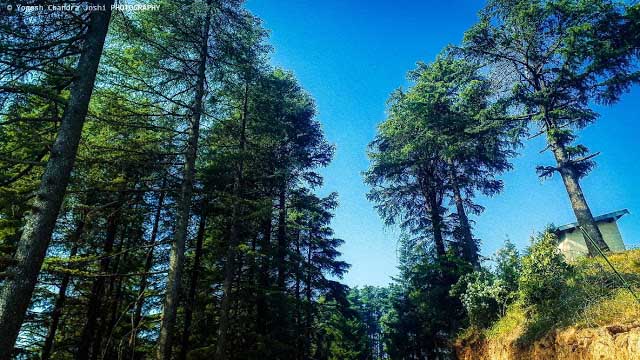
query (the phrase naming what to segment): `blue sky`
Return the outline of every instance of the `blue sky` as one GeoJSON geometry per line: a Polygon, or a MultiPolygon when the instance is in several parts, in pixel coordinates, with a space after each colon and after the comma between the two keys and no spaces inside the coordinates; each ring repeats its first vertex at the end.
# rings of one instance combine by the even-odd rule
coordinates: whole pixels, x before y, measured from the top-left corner
{"type": "MultiPolygon", "coordinates": [[[[474,23],[482,2],[463,0],[438,1],[326,0],[248,0],[247,7],[264,21],[264,26],[272,32],[270,42],[274,48],[272,64],[293,71],[301,83],[316,100],[320,118],[328,138],[338,149],[331,165],[322,172],[325,177],[325,185],[321,192],[339,191],[340,205],[333,224],[337,236],[347,241],[341,249],[344,259],[353,266],[343,280],[349,285],[386,285],[397,272],[397,231],[384,227],[373,207],[366,199],[367,188],[363,183],[361,174],[368,166],[366,147],[375,135],[376,125],[385,118],[385,102],[391,90],[406,84],[405,75],[419,61],[431,62],[445,45],[459,43],[465,30],[474,23]]],[[[638,154],[640,134],[640,89],[636,88],[613,107],[596,107],[602,116],[596,124],[582,131],[580,140],[593,150],[603,152],[597,158],[598,166],[583,182],[585,193],[595,215],[628,207],[632,214],[620,219],[621,232],[626,243],[640,243],[640,167],[638,154]]],[[[487,209],[476,221],[475,235],[482,239],[482,253],[489,256],[498,249],[507,236],[521,248],[526,247],[533,232],[543,229],[549,223],[562,224],[575,221],[561,180],[557,177],[542,182],[535,174],[535,165],[553,163],[550,153],[539,153],[544,147],[544,138],[538,138],[527,142],[518,157],[513,160],[514,169],[503,176],[505,191],[496,197],[478,199],[487,209]]]]}

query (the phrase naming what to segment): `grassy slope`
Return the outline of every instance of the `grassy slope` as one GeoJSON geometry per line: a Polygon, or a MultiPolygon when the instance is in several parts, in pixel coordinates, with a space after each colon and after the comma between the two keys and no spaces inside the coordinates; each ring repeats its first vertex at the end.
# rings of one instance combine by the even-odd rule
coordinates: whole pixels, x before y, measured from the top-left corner
{"type": "MultiPolygon", "coordinates": [[[[479,335],[488,339],[518,344],[525,346],[553,330],[570,327],[581,328],[603,326],[616,323],[627,323],[640,319],[640,305],[630,292],[624,287],[606,262],[602,258],[582,259],[575,265],[573,274],[567,281],[568,287],[551,311],[542,311],[531,308],[526,308],[517,303],[513,304],[500,319],[487,329],[468,329],[459,336],[460,340],[479,335]]],[[[609,260],[623,277],[632,287],[636,294],[640,297],[640,250],[633,250],[609,255],[609,260]]]]}

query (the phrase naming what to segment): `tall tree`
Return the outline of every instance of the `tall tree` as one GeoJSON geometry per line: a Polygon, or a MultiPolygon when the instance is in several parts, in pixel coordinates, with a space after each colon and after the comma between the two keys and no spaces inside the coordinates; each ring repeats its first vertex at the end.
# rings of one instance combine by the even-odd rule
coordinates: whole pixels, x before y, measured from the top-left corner
{"type": "Polygon", "coordinates": [[[502,190],[502,182],[495,177],[510,168],[509,158],[514,156],[514,151],[521,128],[517,125],[490,120],[504,115],[505,103],[492,101],[493,89],[491,82],[480,73],[476,65],[459,58],[449,52],[444,52],[430,65],[421,64],[409,75],[415,82],[415,86],[409,91],[405,100],[408,104],[410,111],[417,114],[418,119],[422,122],[420,135],[411,141],[415,148],[436,148],[445,164],[442,179],[449,197],[454,205],[454,225],[452,231],[453,238],[457,241],[461,256],[478,268],[478,246],[472,234],[472,228],[469,214],[479,215],[484,209],[472,201],[477,192],[487,196],[495,195],[502,190]]]}
{"type": "Polygon", "coordinates": [[[494,195],[502,189],[502,183],[495,177],[510,168],[509,158],[513,151],[520,128],[492,120],[505,114],[505,102],[494,100],[491,82],[479,72],[478,66],[446,51],[429,64],[419,63],[417,69],[409,73],[411,87],[405,91],[399,89],[391,95],[388,118],[379,126],[377,137],[370,145],[371,168],[365,173],[365,179],[372,188],[368,195],[387,224],[399,223],[402,233],[401,275],[397,282],[390,312],[394,317],[388,321],[389,352],[393,358],[419,358],[448,354],[447,338],[455,332],[463,319],[463,313],[459,301],[449,295],[450,288],[464,274],[480,264],[477,242],[473,236],[469,214],[479,214],[483,209],[472,201],[477,194],[494,195]],[[445,316],[438,310],[447,306],[451,311],[445,316]]]}
{"type": "MultiPolygon", "coordinates": [[[[313,171],[316,167],[326,165],[332,154],[332,148],[325,140],[318,122],[314,119],[315,111],[312,100],[300,87],[290,73],[277,69],[270,72],[254,75],[253,86],[242,93],[238,115],[238,131],[233,142],[238,150],[234,156],[235,172],[239,175],[240,163],[247,174],[242,175],[243,191],[232,197],[231,210],[243,203],[243,209],[235,215],[229,214],[231,220],[228,244],[237,258],[244,255],[237,250],[243,237],[249,236],[254,243],[255,235],[243,234],[233,226],[236,221],[246,221],[254,206],[247,208],[248,201],[255,201],[259,208],[260,219],[257,227],[264,229],[259,236],[262,240],[261,249],[265,263],[275,266],[275,285],[278,289],[273,298],[273,315],[282,322],[288,321],[287,285],[291,275],[291,260],[289,256],[293,242],[289,241],[291,230],[286,209],[290,200],[290,193],[300,181],[316,186],[322,179],[313,171]],[[275,250],[271,248],[273,209],[277,206],[276,242],[275,250]],[[256,190],[248,193],[249,183],[257,181],[261,184],[258,188],[265,188],[266,194],[256,194],[256,190]],[[245,123],[245,109],[249,117],[245,123]],[[255,196],[267,197],[255,200],[255,196]]],[[[225,266],[225,282],[220,330],[226,333],[232,325],[227,317],[233,293],[231,279],[237,279],[241,272],[240,266],[228,251],[225,266]],[[227,272],[231,263],[236,270],[227,272]]],[[[266,296],[264,286],[271,287],[269,268],[259,279],[263,287],[259,292],[260,313],[257,323],[262,325],[266,320],[266,296]]],[[[218,337],[218,358],[230,357],[227,335],[218,337]]],[[[287,325],[283,325],[280,331],[272,331],[272,336],[284,345],[287,341],[287,325]]],[[[236,175],[232,188],[237,186],[239,177],[236,175]]],[[[242,228],[246,230],[251,229],[245,224],[242,228]]]]}
{"type": "Polygon", "coordinates": [[[253,17],[240,8],[240,2],[234,1],[180,1],[176,2],[161,2],[160,9],[142,12],[130,17],[123,17],[120,26],[122,33],[119,45],[127,49],[123,57],[124,63],[133,70],[114,64],[115,71],[126,75],[119,85],[129,91],[154,100],[152,106],[163,116],[173,119],[176,135],[171,141],[185,146],[176,146],[182,158],[180,199],[177,204],[175,232],[170,255],[169,272],[157,358],[167,358],[171,356],[182,276],[186,241],[189,231],[193,190],[196,185],[197,157],[200,150],[199,142],[202,129],[211,125],[211,114],[218,112],[218,102],[210,96],[217,94],[222,82],[231,77],[227,73],[235,73],[238,55],[237,48],[247,45],[242,36],[253,24],[253,17]]]}
{"type": "Polygon", "coordinates": [[[177,314],[179,293],[181,288],[181,280],[183,268],[186,239],[188,232],[191,209],[198,144],[201,118],[204,112],[205,88],[209,55],[210,29],[213,9],[211,0],[207,0],[201,20],[201,31],[194,47],[198,48],[196,54],[197,73],[195,75],[195,86],[193,90],[193,102],[188,126],[183,175],[174,240],[172,244],[169,267],[169,272],[159,341],[157,359],[162,360],[167,360],[171,359],[172,338],[175,330],[175,319],[177,314]]]}
{"type": "Polygon", "coordinates": [[[445,194],[444,179],[445,163],[440,155],[441,149],[431,143],[418,144],[413,142],[415,135],[423,133],[420,128],[421,124],[420,114],[412,110],[407,93],[397,89],[390,98],[389,118],[380,125],[376,138],[370,145],[369,156],[373,163],[365,174],[365,180],[371,187],[368,198],[377,203],[376,207],[384,220],[389,226],[399,222],[402,230],[413,237],[414,241],[425,241],[430,243],[438,257],[443,258],[446,252],[445,235],[448,230],[448,226],[443,215],[445,210],[442,206],[445,194]]]}
{"type": "Polygon", "coordinates": [[[0,359],[9,359],[41,268],[72,169],[89,104],[110,20],[112,0],[96,0],[94,4],[104,6],[107,10],[91,12],[88,16],[88,24],[86,33],[82,35],[82,49],[70,91],[70,97],[61,121],[61,125],[51,151],[51,155],[41,180],[39,188],[32,205],[32,210],[25,220],[25,225],[14,257],[16,264],[9,269],[9,273],[0,290],[0,321],[3,325],[0,331],[0,359]]]}
{"type": "MultiPolygon", "coordinates": [[[[504,121],[529,121],[537,126],[540,134],[545,134],[548,145],[556,161],[556,166],[538,166],[538,172],[542,177],[558,172],[562,178],[578,223],[601,250],[609,250],[596,224],[579,181],[595,166],[593,159],[598,153],[591,154],[585,145],[575,145],[576,131],[594,122],[598,116],[589,106],[592,100],[608,103],[616,101],[632,82],[637,81],[640,73],[636,71],[634,57],[637,53],[628,42],[619,40],[617,31],[629,28],[624,21],[626,4],[606,0],[592,1],[573,0],[569,1],[542,0],[529,1],[511,1],[493,0],[480,12],[480,21],[466,32],[463,47],[468,54],[494,65],[494,75],[510,86],[514,114],[504,121]]],[[[585,241],[591,255],[598,253],[590,241],[585,241]]]]}
{"type": "MultiPolygon", "coordinates": [[[[59,292],[54,305],[51,322],[41,352],[41,358],[44,360],[50,359],[56,335],[67,294],[67,289],[69,285],[71,278],[70,274],[64,274],[59,288],[59,292]]],[[[70,258],[76,256],[80,245],[79,243],[81,239],[84,230],[86,219],[85,220],[86,214],[80,214],[75,228],[70,235],[70,241],[72,245],[72,248],[69,254],[70,258]]]]}

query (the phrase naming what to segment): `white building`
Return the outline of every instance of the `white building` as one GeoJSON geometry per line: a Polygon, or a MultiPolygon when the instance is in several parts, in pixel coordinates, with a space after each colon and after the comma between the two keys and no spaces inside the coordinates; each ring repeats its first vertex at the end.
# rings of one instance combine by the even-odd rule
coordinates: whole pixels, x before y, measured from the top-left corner
{"type": "MultiPolygon", "coordinates": [[[[578,227],[578,222],[556,227],[555,231],[558,236],[559,248],[568,260],[574,260],[577,258],[588,254],[588,250],[586,244],[586,240],[582,232],[578,227]]],[[[618,219],[630,212],[626,209],[617,211],[598,216],[594,218],[601,233],[611,252],[620,252],[625,250],[625,246],[617,224],[618,219]]]]}

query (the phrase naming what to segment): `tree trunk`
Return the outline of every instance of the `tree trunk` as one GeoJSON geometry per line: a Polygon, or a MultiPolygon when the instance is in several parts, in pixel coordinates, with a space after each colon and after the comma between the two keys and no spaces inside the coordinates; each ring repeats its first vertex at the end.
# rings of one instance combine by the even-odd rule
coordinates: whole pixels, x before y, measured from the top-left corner
{"type": "Polygon", "coordinates": [[[312,265],[313,243],[313,236],[310,234],[307,255],[307,262],[308,270],[307,268],[306,290],[305,288],[306,296],[305,327],[304,331],[305,341],[305,345],[303,351],[303,358],[307,358],[311,351],[311,338],[312,316],[312,265]]]}
{"type": "Polygon", "coordinates": [[[114,0],[95,0],[96,5],[105,5],[106,11],[95,11],[91,13],[80,57],[70,91],[70,97],[65,110],[59,130],[32,206],[31,213],[26,216],[22,234],[14,258],[17,264],[9,270],[9,275],[0,289],[0,350],[0,360],[9,360],[31,298],[48,246],[65,193],[75,159],[96,76],[111,15],[110,7],[114,0]]]}
{"type": "MultiPolygon", "coordinates": [[[[162,191],[159,195],[156,211],[154,215],[154,220],[150,236],[149,243],[150,246],[147,253],[143,270],[143,274],[140,279],[138,294],[135,301],[133,319],[132,328],[129,341],[129,348],[131,351],[131,359],[135,358],[135,342],[137,338],[138,327],[141,321],[142,308],[145,300],[144,294],[148,283],[148,274],[153,264],[153,256],[156,244],[156,243],[166,192],[162,191]]],[[[162,188],[166,188],[166,177],[162,183],[162,188]]]]}
{"type": "Polygon", "coordinates": [[[267,311],[268,311],[266,295],[266,290],[269,286],[269,280],[270,263],[269,258],[271,254],[271,243],[272,221],[272,205],[270,205],[268,219],[265,220],[263,237],[261,244],[261,249],[263,257],[261,267],[258,277],[258,287],[256,303],[256,318],[257,324],[256,326],[258,334],[266,335],[267,331],[267,311]]]}
{"type": "MultiPolygon", "coordinates": [[[[91,346],[94,341],[98,318],[101,313],[101,306],[103,295],[105,288],[105,277],[101,276],[94,280],[87,309],[86,321],[81,334],[79,346],[75,358],[79,360],[83,360],[88,358],[91,350],[91,346]]],[[[109,272],[111,257],[109,256],[112,252],[117,230],[120,213],[119,208],[108,216],[105,240],[103,250],[103,255],[100,261],[100,273],[105,274],[109,272]]]]}
{"type": "MultiPolygon", "coordinates": [[[[55,302],[53,311],[51,315],[51,321],[41,353],[41,360],[49,360],[52,352],[57,330],[66,298],[66,292],[71,278],[70,274],[65,273],[60,286],[58,296],[55,302]]],[[[84,230],[85,222],[84,218],[81,218],[78,222],[70,240],[73,245],[69,255],[69,257],[73,257],[77,255],[77,253],[81,237],[84,230]]]]}
{"type": "MultiPolygon", "coordinates": [[[[111,277],[106,297],[108,304],[103,311],[103,318],[96,340],[94,347],[93,360],[97,359],[100,354],[102,358],[112,358],[109,355],[109,348],[113,336],[113,332],[118,322],[123,292],[123,283],[124,279],[121,277],[111,277]],[[107,314],[110,314],[108,322],[107,319],[107,314]]],[[[127,260],[123,253],[123,249],[128,249],[132,242],[139,243],[141,239],[141,231],[133,228],[130,223],[126,226],[124,226],[121,232],[120,239],[116,252],[117,256],[110,272],[116,274],[122,273],[121,267],[121,263],[127,260]]],[[[136,204],[142,200],[139,195],[136,204]]]]}
{"type": "Polygon", "coordinates": [[[452,185],[453,198],[455,205],[463,242],[463,251],[465,260],[472,264],[474,268],[479,269],[480,263],[479,265],[478,249],[471,232],[471,227],[469,221],[464,205],[459,186],[457,174],[451,163],[450,175],[451,187],[452,185]]]}
{"type": "MultiPolygon", "coordinates": [[[[121,318],[121,307],[123,298],[124,278],[120,277],[117,280],[115,296],[112,304],[110,321],[106,327],[106,331],[103,333],[107,335],[103,345],[104,349],[102,352],[102,359],[117,358],[117,351],[113,352],[111,349],[114,333],[119,322],[121,318]]],[[[118,273],[122,270],[118,270],[117,273],[118,273]]]]}
{"type": "Polygon", "coordinates": [[[278,237],[277,260],[276,258],[277,266],[277,286],[281,291],[285,291],[286,269],[286,255],[288,246],[286,236],[286,181],[282,181],[279,192],[278,228],[278,237]]]}
{"type": "Polygon", "coordinates": [[[194,307],[196,299],[197,285],[199,278],[201,262],[203,243],[206,225],[206,215],[203,210],[200,220],[196,240],[193,269],[191,275],[189,292],[185,309],[183,334],[180,354],[179,355],[179,360],[185,360],[189,346],[189,339],[191,331],[191,325],[194,307]]]}
{"type": "Polygon", "coordinates": [[[277,271],[276,277],[277,297],[273,305],[274,318],[277,319],[279,326],[269,333],[274,337],[275,341],[286,344],[290,344],[292,340],[290,334],[287,330],[290,326],[288,314],[289,310],[288,306],[286,281],[287,273],[286,263],[287,259],[288,247],[286,216],[287,209],[286,206],[286,182],[283,178],[279,186],[278,195],[278,210],[277,243],[275,263],[277,271]]]}
{"type": "MultiPolygon", "coordinates": [[[[242,280],[244,273],[244,266],[245,266],[243,253],[236,252],[236,266],[237,272],[234,278],[235,282],[235,286],[234,287],[236,292],[240,292],[242,289],[242,280]]],[[[230,314],[239,314],[240,312],[241,301],[237,297],[233,297],[233,309],[230,314]]],[[[239,331],[242,332],[241,328],[239,331]]],[[[233,289],[232,292],[233,294],[233,289]]]]}
{"type": "Polygon", "coordinates": [[[236,174],[233,191],[234,197],[234,202],[232,210],[229,241],[227,250],[225,266],[225,275],[223,283],[223,292],[220,309],[220,317],[218,333],[218,339],[215,356],[215,360],[223,360],[227,359],[227,338],[230,325],[231,295],[236,269],[237,246],[239,241],[238,226],[239,218],[241,210],[241,205],[244,165],[244,153],[246,149],[246,130],[248,111],[248,102],[249,88],[248,79],[246,79],[245,84],[243,104],[243,109],[241,117],[241,129],[239,143],[240,158],[237,165],[236,174]]]}
{"type": "Polygon", "coordinates": [[[303,260],[303,255],[301,252],[300,242],[301,232],[299,229],[296,232],[296,255],[298,258],[295,262],[295,322],[296,330],[295,353],[295,360],[302,360],[303,353],[302,348],[301,333],[302,335],[301,302],[301,272],[300,265],[303,260]]]}
{"type": "Polygon", "coordinates": [[[202,42],[200,52],[198,73],[192,117],[189,132],[180,201],[178,208],[176,231],[171,251],[170,258],[168,279],[157,353],[157,360],[171,360],[172,342],[173,338],[184,259],[184,254],[189,222],[192,199],[194,177],[201,117],[203,110],[203,102],[205,94],[206,66],[207,66],[209,37],[211,18],[211,4],[212,0],[208,0],[205,18],[202,31],[202,42]]]}
{"type": "MultiPolygon", "coordinates": [[[[605,252],[610,250],[604,239],[595,221],[587,202],[579,182],[579,177],[571,167],[570,160],[566,152],[564,145],[559,142],[553,134],[549,134],[548,139],[551,149],[557,162],[557,167],[565,185],[570,201],[570,202],[578,223],[593,240],[600,249],[605,252]]],[[[598,252],[589,239],[585,238],[586,245],[591,256],[597,256],[598,252]]]]}
{"type": "Polygon", "coordinates": [[[438,258],[444,258],[446,253],[442,231],[443,223],[442,216],[440,212],[440,203],[437,198],[435,191],[430,191],[426,194],[428,203],[428,210],[430,214],[432,226],[433,238],[434,243],[436,251],[438,258]]]}

